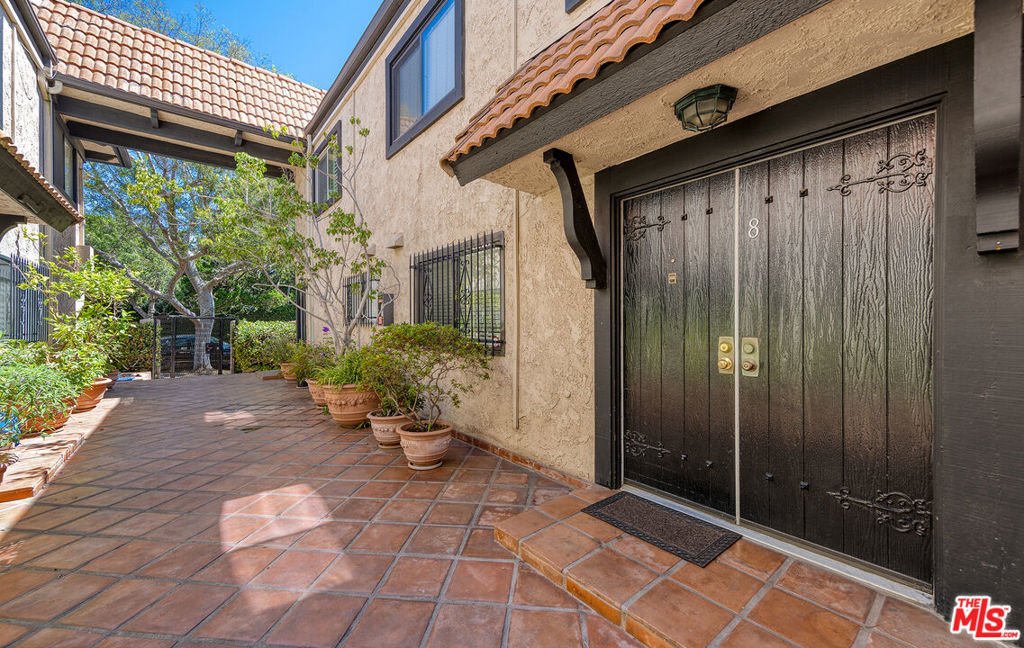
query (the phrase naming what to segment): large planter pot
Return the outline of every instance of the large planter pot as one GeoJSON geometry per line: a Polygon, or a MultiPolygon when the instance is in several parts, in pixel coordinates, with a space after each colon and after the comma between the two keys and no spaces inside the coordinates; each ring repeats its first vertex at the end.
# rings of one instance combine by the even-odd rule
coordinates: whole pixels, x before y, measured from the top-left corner
{"type": "Polygon", "coordinates": [[[73,407],[75,403],[75,399],[69,399],[67,403],[67,409],[46,417],[38,417],[26,420],[23,426],[23,436],[33,436],[45,433],[50,433],[58,431],[64,427],[70,416],[73,407]]]}
{"type": "Polygon", "coordinates": [[[367,415],[381,406],[380,400],[375,392],[359,390],[355,385],[345,385],[340,387],[328,385],[323,386],[326,404],[333,419],[341,425],[348,428],[353,428],[357,427],[367,420],[367,415]]]}
{"type": "Polygon", "coordinates": [[[404,415],[392,416],[379,416],[374,413],[370,413],[367,417],[370,423],[373,434],[380,448],[393,448],[401,446],[401,438],[397,431],[397,427],[402,424],[410,422],[409,418],[404,415]]]}
{"type": "Polygon", "coordinates": [[[283,378],[288,382],[297,382],[297,378],[294,372],[295,363],[280,363],[280,370],[283,378]]]}
{"type": "Polygon", "coordinates": [[[450,444],[453,429],[450,424],[438,420],[434,430],[427,432],[419,432],[410,430],[418,424],[410,422],[398,426],[396,430],[401,439],[401,445],[408,461],[409,468],[416,470],[430,470],[441,466],[445,455],[450,444]]]}
{"type": "Polygon", "coordinates": [[[102,399],[105,393],[113,381],[109,378],[104,377],[95,379],[90,387],[86,388],[78,398],[75,405],[73,412],[78,413],[89,411],[95,408],[102,399]]]}
{"type": "Polygon", "coordinates": [[[312,379],[306,380],[311,398],[317,406],[322,407],[326,405],[326,398],[324,392],[324,387],[317,381],[312,379]]]}

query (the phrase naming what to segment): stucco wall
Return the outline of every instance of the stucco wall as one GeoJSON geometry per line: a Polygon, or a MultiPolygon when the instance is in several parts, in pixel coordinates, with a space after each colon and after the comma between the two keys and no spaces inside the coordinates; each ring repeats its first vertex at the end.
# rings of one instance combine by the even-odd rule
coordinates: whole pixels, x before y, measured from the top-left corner
{"type": "MultiPolygon", "coordinates": [[[[564,239],[560,200],[549,172],[541,163],[539,150],[523,161],[463,187],[441,170],[438,161],[473,115],[490,100],[498,86],[527,59],[607,3],[603,0],[589,0],[567,15],[562,0],[520,1],[497,4],[466,1],[466,98],[390,159],[385,159],[385,58],[426,2],[414,2],[323,127],[324,131],[356,114],[370,131],[366,158],[357,186],[364,213],[373,230],[378,256],[393,264],[404,290],[395,305],[396,320],[409,319],[409,259],[412,254],[488,230],[505,232],[507,354],[493,361],[492,379],[465,401],[461,411],[444,413],[463,431],[586,480],[593,477],[593,298],[579,277],[579,265],[564,239]],[[392,251],[383,246],[397,234],[404,235],[405,247],[392,251]]],[[[965,33],[968,0],[838,0],[798,22],[607,117],[557,144],[579,156],[587,200],[593,201],[593,172],[685,137],[671,113],[671,103],[688,89],[712,82],[735,82],[742,90],[733,119],[965,33]]],[[[354,127],[345,125],[343,144],[355,142],[354,127]]],[[[318,323],[309,328],[319,335],[318,323]]]]}

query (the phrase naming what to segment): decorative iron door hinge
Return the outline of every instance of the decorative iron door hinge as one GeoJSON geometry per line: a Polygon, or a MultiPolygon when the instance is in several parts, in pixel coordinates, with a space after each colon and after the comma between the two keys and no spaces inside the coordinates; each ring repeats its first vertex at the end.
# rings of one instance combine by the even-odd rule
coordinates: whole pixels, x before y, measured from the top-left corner
{"type": "Polygon", "coordinates": [[[854,505],[874,511],[877,524],[887,524],[896,531],[902,533],[913,531],[918,535],[924,537],[930,532],[932,515],[930,509],[931,501],[923,499],[916,499],[902,492],[886,492],[877,491],[873,499],[863,499],[852,496],[849,488],[843,487],[835,491],[827,491],[828,495],[836,499],[844,510],[848,510],[854,505]]]}

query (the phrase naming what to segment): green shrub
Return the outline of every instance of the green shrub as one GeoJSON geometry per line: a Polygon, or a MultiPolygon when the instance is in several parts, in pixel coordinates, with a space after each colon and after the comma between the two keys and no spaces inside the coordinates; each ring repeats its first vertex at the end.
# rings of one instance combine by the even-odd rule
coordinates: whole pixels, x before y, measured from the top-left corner
{"type": "MultiPolygon", "coordinates": [[[[82,388],[65,374],[63,370],[54,364],[14,361],[6,361],[0,368],[0,421],[4,422],[3,429],[0,433],[0,447],[16,445],[24,423],[34,418],[48,418],[54,415],[69,412],[82,388]]],[[[15,358],[12,354],[5,356],[5,361],[15,358]]]]}
{"type": "Polygon", "coordinates": [[[295,323],[291,321],[279,322],[268,322],[243,320],[236,324],[232,353],[237,371],[246,372],[275,369],[290,355],[295,344],[295,323]]]}
{"type": "MultiPolygon", "coordinates": [[[[144,324],[136,323],[132,328],[110,352],[110,363],[119,371],[125,372],[145,370],[151,369],[153,357],[153,324],[149,323],[144,324]]],[[[160,341],[157,339],[157,347],[159,351],[160,341]]]]}
{"type": "Polygon", "coordinates": [[[332,346],[325,344],[314,346],[300,342],[289,360],[294,363],[293,371],[299,383],[315,377],[317,372],[334,364],[336,360],[336,355],[332,346]]]}
{"type": "Polygon", "coordinates": [[[363,360],[363,350],[355,348],[351,348],[341,356],[337,358],[333,364],[315,371],[313,377],[325,385],[338,387],[351,384],[359,384],[363,382],[362,366],[363,360]]]}

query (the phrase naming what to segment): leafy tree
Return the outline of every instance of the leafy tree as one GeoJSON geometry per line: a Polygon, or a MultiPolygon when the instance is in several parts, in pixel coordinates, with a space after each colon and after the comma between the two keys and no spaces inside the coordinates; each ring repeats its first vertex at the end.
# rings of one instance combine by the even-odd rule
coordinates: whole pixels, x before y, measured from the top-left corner
{"type": "MultiPolygon", "coordinates": [[[[351,347],[354,335],[369,301],[383,295],[395,300],[399,290],[397,276],[385,262],[370,253],[369,242],[371,231],[367,226],[361,207],[355,181],[365,155],[367,131],[354,116],[351,120],[361,137],[360,145],[344,147],[348,158],[338,174],[338,191],[332,192],[330,203],[323,204],[305,199],[291,178],[266,178],[265,163],[244,153],[236,154],[236,173],[225,177],[218,195],[219,217],[224,226],[215,242],[219,253],[261,274],[265,282],[287,298],[293,306],[324,325],[322,330],[332,336],[335,354],[342,355],[351,347]],[[382,291],[365,290],[356,303],[349,303],[345,278],[363,272],[384,284],[382,291]],[[301,303],[293,297],[299,291],[304,291],[307,302],[301,303]]],[[[318,174],[319,158],[296,151],[291,157],[290,164],[318,174]]],[[[336,139],[332,138],[324,155],[341,155],[336,139]]]]}

